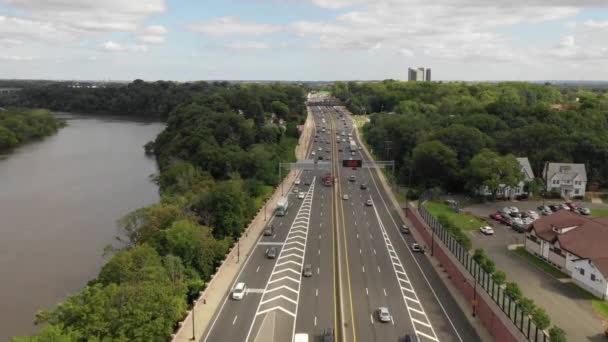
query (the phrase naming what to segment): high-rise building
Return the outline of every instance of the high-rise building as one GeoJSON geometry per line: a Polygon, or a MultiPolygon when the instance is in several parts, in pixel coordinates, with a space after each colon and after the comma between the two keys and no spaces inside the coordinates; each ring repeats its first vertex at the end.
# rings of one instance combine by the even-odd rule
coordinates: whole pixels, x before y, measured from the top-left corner
{"type": "Polygon", "coordinates": [[[425,68],[420,67],[418,68],[408,68],[408,81],[430,81],[431,79],[431,70],[430,68],[425,70],[425,68]]]}

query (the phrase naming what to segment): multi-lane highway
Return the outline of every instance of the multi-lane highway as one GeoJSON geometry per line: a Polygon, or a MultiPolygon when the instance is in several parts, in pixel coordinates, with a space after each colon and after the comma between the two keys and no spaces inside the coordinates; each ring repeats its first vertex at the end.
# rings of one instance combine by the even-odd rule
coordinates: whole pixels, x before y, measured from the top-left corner
{"type": "Polygon", "coordinates": [[[274,227],[273,235],[260,237],[254,250],[249,256],[234,284],[242,282],[248,287],[243,300],[232,300],[228,294],[203,337],[203,341],[290,342],[297,333],[307,333],[312,341],[318,341],[327,329],[335,332],[336,341],[402,341],[405,335],[416,336],[422,341],[480,341],[478,337],[450,295],[424,255],[412,253],[409,246],[413,241],[411,236],[401,234],[399,230],[402,222],[395,208],[390,204],[375,169],[359,168],[343,168],[341,162],[350,158],[371,164],[359,148],[351,152],[350,138],[359,146],[350,114],[342,107],[311,107],[315,123],[315,132],[308,156],[312,160],[332,161],[329,170],[304,170],[300,176],[300,184],[284,190],[290,201],[286,216],[274,216],[268,224],[274,227]],[[389,322],[380,322],[377,312],[378,307],[386,307],[390,313],[389,322]],[[334,186],[325,186],[323,180],[330,171],[335,181],[334,186]],[[267,258],[267,251],[274,247],[278,255],[273,259],[267,258]],[[303,272],[307,265],[313,275],[304,278],[303,272]]]}

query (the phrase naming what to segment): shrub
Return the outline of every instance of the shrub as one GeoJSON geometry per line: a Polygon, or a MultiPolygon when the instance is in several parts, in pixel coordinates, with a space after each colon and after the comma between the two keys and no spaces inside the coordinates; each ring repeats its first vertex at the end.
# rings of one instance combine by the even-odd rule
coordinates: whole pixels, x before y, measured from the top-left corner
{"type": "Polygon", "coordinates": [[[502,271],[498,270],[492,275],[492,277],[493,281],[499,286],[505,283],[506,279],[506,273],[502,271]]]}
{"type": "Polygon", "coordinates": [[[544,309],[537,307],[533,310],[532,315],[532,320],[536,325],[538,328],[543,330],[549,327],[551,323],[551,321],[548,315],[544,309]]]}
{"type": "Polygon", "coordinates": [[[525,297],[524,297],[519,301],[519,305],[521,310],[523,314],[528,315],[532,313],[535,309],[536,307],[533,300],[525,297]]]}
{"type": "Polygon", "coordinates": [[[549,331],[549,338],[551,342],[565,342],[567,341],[565,332],[560,328],[554,325],[549,331]]]}
{"type": "Polygon", "coordinates": [[[506,284],[506,294],[512,299],[516,301],[518,301],[522,296],[522,292],[517,283],[511,282],[510,282],[506,284]]]}

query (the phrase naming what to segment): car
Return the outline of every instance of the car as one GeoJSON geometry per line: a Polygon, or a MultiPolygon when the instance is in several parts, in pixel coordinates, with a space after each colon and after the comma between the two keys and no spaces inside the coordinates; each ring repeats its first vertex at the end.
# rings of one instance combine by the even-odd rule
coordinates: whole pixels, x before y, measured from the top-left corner
{"type": "Polygon", "coordinates": [[[559,205],[560,208],[565,210],[569,211],[572,209],[565,203],[563,203],[559,205]]]}
{"type": "Polygon", "coordinates": [[[515,231],[519,233],[524,233],[526,229],[526,225],[522,224],[515,223],[511,225],[511,228],[515,231]]]}
{"type": "Polygon", "coordinates": [[[299,187],[294,187],[293,189],[293,193],[297,193],[296,194],[300,192],[298,188],[299,187]]]}
{"type": "Polygon", "coordinates": [[[403,234],[410,234],[410,229],[407,225],[403,224],[402,224],[400,228],[400,232],[403,234]]]}
{"type": "Polygon", "coordinates": [[[351,156],[355,156],[355,152],[353,151],[351,151],[351,156]]]}
{"type": "Polygon", "coordinates": [[[522,217],[522,213],[518,212],[510,212],[509,215],[510,216],[513,218],[520,218],[522,217]]]}
{"type": "Polygon", "coordinates": [[[272,247],[268,249],[266,255],[268,259],[275,259],[277,255],[277,251],[276,247],[272,247]]]}
{"type": "Polygon", "coordinates": [[[423,252],[423,248],[417,243],[413,243],[412,242],[411,247],[412,252],[423,252]]]}
{"type": "Polygon", "coordinates": [[[365,204],[367,205],[365,206],[373,206],[373,203],[371,199],[368,199],[365,204]]]}
{"type": "Polygon", "coordinates": [[[499,208],[498,213],[504,216],[509,215],[511,213],[511,209],[508,207],[504,207],[500,209],[499,208]]]}
{"type": "MultiPolygon", "coordinates": [[[[318,156],[318,160],[322,160],[325,158],[322,156],[318,156]]],[[[326,159],[329,160],[329,158],[326,159]]]]}
{"type": "Polygon", "coordinates": [[[326,328],[323,333],[322,336],[322,342],[334,342],[334,333],[333,329],[329,328],[326,328]]]}
{"type": "Polygon", "coordinates": [[[315,150],[314,152],[313,150],[311,153],[312,156],[315,156],[316,154],[315,150]]]}
{"type": "Polygon", "coordinates": [[[295,180],[294,183],[296,185],[300,185],[301,181],[299,178],[295,180]]]}
{"type": "Polygon", "coordinates": [[[579,207],[575,204],[571,202],[567,202],[565,204],[572,210],[574,210],[579,207]]]}
{"type": "Polygon", "coordinates": [[[486,235],[493,235],[494,233],[494,231],[492,227],[488,226],[483,226],[479,228],[480,232],[486,235]]]}
{"type": "Polygon", "coordinates": [[[584,215],[586,216],[591,214],[591,210],[589,208],[583,207],[578,207],[576,210],[576,212],[582,215],[584,215]]]}
{"type": "Polygon", "coordinates": [[[231,294],[232,299],[237,300],[242,300],[244,297],[246,293],[246,289],[247,289],[246,285],[244,282],[240,282],[236,284],[232,291],[232,296],[231,294]]]}
{"type": "Polygon", "coordinates": [[[352,175],[348,177],[348,179],[349,181],[354,182],[356,181],[356,176],[354,175],[352,175]]]}
{"type": "Polygon", "coordinates": [[[535,220],[530,217],[527,217],[522,219],[524,225],[527,225],[525,226],[532,224],[534,221],[535,220]]]}
{"type": "Polygon", "coordinates": [[[511,219],[511,225],[515,224],[519,224],[523,225],[524,223],[522,219],[516,217],[511,219]]]}
{"type": "Polygon", "coordinates": [[[263,232],[263,235],[266,236],[272,236],[274,231],[274,227],[271,223],[271,225],[266,226],[263,232]]]}
{"type": "Polygon", "coordinates": [[[365,183],[363,183],[360,185],[360,189],[365,190],[368,188],[367,184],[365,183]]]}
{"type": "Polygon", "coordinates": [[[508,215],[504,215],[506,216],[502,216],[500,222],[508,226],[510,226],[512,223],[512,218],[508,215]]]}
{"type": "Polygon", "coordinates": [[[538,211],[542,211],[541,212],[544,210],[550,210],[550,208],[546,205],[542,204],[544,205],[541,205],[537,207],[538,211]]]}
{"type": "Polygon", "coordinates": [[[313,273],[311,264],[305,264],[303,269],[303,273],[302,273],[304,277],[312,277],[313,273]]]}
{"type": "Polygon", "coordinates": [[[305,181],[305,185],[311,185],[312,183],[311,179],[306,179],[305,181]]]}
{"type": "Polygon", "coordinates": [[[330,150],[328,149],[324,150],[328,153],[330,153],[330,150]]]}
{"type": "Polygon", "coordinates": [[[511,212],[515,212],[515,213],[519,212],[519,209],[516,207],[514,206],[512,206],[509,208],[511,212]]]}
{"type": "Polygon", "coordinates": [[[386,323],[391,321],[391,316],[389,311],[388,308],[384,307],[379,307],[377,310],[378,320],[381,322],[386,323]]]}
{"type": "Polygon", "coordinates": [[[549,207],[553,213],[554,212],[555,212],[561,209],[562,208],[558,205],[552,204],[550,204],[549,207]]]}
{"type": "Polygon", "coordinates": [[[318,147],[318,151],[322,151],[324,149],[322,147],[318,147]]]}
{"type": "Polygon", "coordinates": [[[304,193],[306,192],[299,192],[298,195],[298,199],[304,199],[306,194],[304,193]]]}
{"type": "Polygon", "coordinates": [[[316,138],[312,141],[317,142],[318,142],[318,138],[317,140],[316,138]]]}
{"type": "Polygon", "coordinates": [[[540,217],[538,213],[537,212],[533,210],[528,210],[530,211],[526,212],[528,216],[534,220],[538,219],[540,217]]]}
{"type": "Polygon", "coordinates": [[[343,199],[344,200],[348,200],[349,199],[349,195],[347,194],[343,194],[342,200],[343,199]]]}
{"type": "Polygon", "coordinates": [[[418,342],[419,340],[416,334],[411,334],[413,335],[407,334],[406,334],[404,338],[404,342],[418,342]]]}
{"type": "Polygon", "coordinates": [[[489,215],[490,218],[497,221],[501,221],[502,217],[502,215],[500,213],[496,212],[497,213],[493,213],[489,215]]]}

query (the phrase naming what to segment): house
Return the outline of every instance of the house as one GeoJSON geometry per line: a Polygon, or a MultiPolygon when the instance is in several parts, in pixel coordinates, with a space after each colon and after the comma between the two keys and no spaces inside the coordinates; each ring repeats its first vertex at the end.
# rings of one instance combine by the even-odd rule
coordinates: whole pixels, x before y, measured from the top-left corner
{"type": "MultiPolygon", "coordinates": [[[[524,179],[518,183],[517,187],[509,187],[502,184],[497,192],[496,196],[500,198],[513,198],[519,195],[526,193],[525,188],[525,184],[530,181],[534,180],[534,176],[531,165],[528,158],[516,158],[520,166],[522,172],[524,176],[524,179]]],[[[491,191],[487,187],[483,186],[481,190],[478,191],[478,194],[488,196],[492,195],[491,191]]]]}
{"type": "Polygon", "coordinates": [[[604,247],[608,244],[608,219],[595,219],[583,216],[565,210],[561,210],[551,215],[543,217],[533,223],[527,230],[524,245],[527,251],[539,257],[570,276],[575,283],[600,298],[606,299],[608,292],[608,249],[604,247]]]}
{"type": "Polygon", "coordinates": [[[566,198],[582,196],[581,197],[585,196],[587,181],[587,176],[586,169],[584,164],[563,163],[549,163],[544,164],[543,177],[546,183],[547,192],[556,190],[560,192],[562,197],[566,198]]]}

